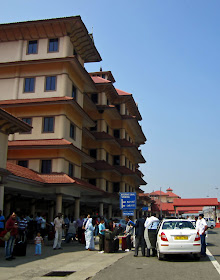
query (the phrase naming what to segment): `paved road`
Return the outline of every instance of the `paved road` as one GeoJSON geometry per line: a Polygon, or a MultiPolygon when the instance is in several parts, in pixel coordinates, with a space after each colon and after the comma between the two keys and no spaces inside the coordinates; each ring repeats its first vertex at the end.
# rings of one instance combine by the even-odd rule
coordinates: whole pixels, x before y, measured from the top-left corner
{"type": "MultiPolygon", "coordinates": [[[[125,257],[119,260],[115,263],[109,267],[99,272],[92,280],[125,279],[136,279],[140,280],[149,278],[159,280],[198,280],[206,279],[213,280],[220,280],[220,275],[215,268],[208,257],[203,258],[199,261],[195,261],[192,256],[170,256],[164,261],[158,261],[157,257],[152,257],[148,258],[139,256],[138,258],[133,258],[133,251],[125,257]]],[[[220,264],[220,228],[215,230],[210,230],[208,238],[209,246],[207,247],[216,259],[220,264]]]]}

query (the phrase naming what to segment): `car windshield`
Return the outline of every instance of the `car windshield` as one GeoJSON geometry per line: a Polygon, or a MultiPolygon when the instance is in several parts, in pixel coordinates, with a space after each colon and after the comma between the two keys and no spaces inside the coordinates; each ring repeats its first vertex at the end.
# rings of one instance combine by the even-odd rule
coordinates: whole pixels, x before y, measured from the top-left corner
{"type": "Polygon", "coordinates": [[[170,229],[168,230],[177,229],[195,229],[195,228],[191,222],[189,221],[165,221],[163,224],[162,229],[170,229]]]}

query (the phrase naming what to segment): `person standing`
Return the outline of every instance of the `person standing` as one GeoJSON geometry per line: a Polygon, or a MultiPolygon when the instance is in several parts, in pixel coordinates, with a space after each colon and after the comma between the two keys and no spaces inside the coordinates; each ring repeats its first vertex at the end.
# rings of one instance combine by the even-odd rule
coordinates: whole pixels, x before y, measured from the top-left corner
{"type": "Polygon", "coordinates": [[[25,215],[23,214],[21,214],[21,217],[18,223],[18,228],[20,241],[21,241],[25,242],[26,240],[26,234],[28,223],[26,219],[25,220],[25,215]]]}
{"type": "Polygon", "coordinates": [[[6,241],[5,246],[5,258],[6,260],[10,260],[14,259],[13,254],[12,256],[13,252],[15,239],[18,234],[18,225],[16,219],[16,214],[14,211],[7,221],[5,227],[8,232],[10,232],[10,237],[8,241],[6,241]]]}
{"type": "Polygon", "coordinates": [[[82,216],[79,216],[81,217],[77,219],[76,223],[78,238],[78,242],[81,243],[82,238],[82,234],[83,230],[82,232],[83,222],[84,220],[82,216]]]}
{"type": "Polygon", "coordinates": [[[60,213],[59,212],[57,216],[54,220],[55,236],[53,247],[53,250],[59,249],[63,249],[61,248],[62,236],[62,230],[64,225],[64,221],[62,217],[62,214],[60,213]]]}
{"type": "Polygon", "coordinates": [[[99,230],[99,253],[104,253],[104,248],[105,232],[106,230],[105,225],[105,221],[103,217],[100,220],[100,222],[98,226],[99,230]]]}
{"type": "Polygon", "coordinates": [[[145,219],[141,217],[136,221],[135,226],[135,252],[134,257],[136,257],[138,256],[139,246],[141,246],[142,256],[145,256],[145,247],[146,247],[144,238],[144,234],[145,226],[144,228],[145,220],[145,219]]]}
{"type": "Polygon", "coordinates": [[[41,255],[41,248],[43,243],[43,239],[40,233],[41,232],[38,232],[36,237],[35,238],[35,256],[37,255],[41,255]]]}
{"type": "Polygon", "coordinates": [[[0,210],[0,232],[4,230],[5,226],[4,227],[5,219],[5,218],[2,214],[2,210],[0,210]]]}
{"type": "Polygon", "coordinates": [[[196,226],[196,231],[197,229],[199,236],[200,234],[201,242],[201,256],[206,256],[206,231],[208,228],[206,221],[203,214],[199,214],[198,221],[197,219],[196,226]]]}
{"type": "Polygon", "coordinates": [[[131,221],[129,217],[126,217],[125,219],[127,223],[126,228],[127,229],[123,232],[127,235],[126,236],[127,249],[124,250],[126,251],[130,251],[131,249],[131,236],[133,235],[134,227],[135,224],[131,221]]]}
{"type": "Polygon", "coordinates": [[[95,249],[94,238],[94,233],[95,227],[93,225],[93,220],[92,218],[88,218],[88,220],[85,226],[85,235],[86,245],[86,249],[89,251],[91,251],[95,249]]]}

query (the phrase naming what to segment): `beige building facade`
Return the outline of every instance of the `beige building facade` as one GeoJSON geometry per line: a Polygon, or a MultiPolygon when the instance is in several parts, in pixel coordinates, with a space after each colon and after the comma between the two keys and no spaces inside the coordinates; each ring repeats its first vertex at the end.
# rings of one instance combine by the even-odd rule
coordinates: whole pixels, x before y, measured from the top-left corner
{"type": "MultiPolygon", "coordinates": [[[[0,107],[33,127],[31,131],[14,133],[9,136],[7,159],[8,163],[7,169],[10,173],[7,177],[7,184],[4,195],[6,216],[13,209],[17,211],[25,210],[34,215],[38,212],[47,213],[50,220],[58,212],[74,215],[76,219],[81,214],[96,213],[110,217],[120,215],[119,202],[119,192],[139,192],[140,185],[146,184],[138,170],[139,164],[145,161],[138,146],[145,143],[146,139],[139,123],[141,116],[131,94],[116,89],[113,84],[115,80],[110,71],[103,72],[89,73],[84,69],[84,63],[91,62],[99,62],[101,58],[94,44],[92,36],[88,32],[80,16],[65,18],[34,21],[0,25],[0,107]]],[[[2,136],[0,140],[6,145],[8,140],[2,136]]],[[[7,149],[3,152],[5,159],[7,149]]]]}

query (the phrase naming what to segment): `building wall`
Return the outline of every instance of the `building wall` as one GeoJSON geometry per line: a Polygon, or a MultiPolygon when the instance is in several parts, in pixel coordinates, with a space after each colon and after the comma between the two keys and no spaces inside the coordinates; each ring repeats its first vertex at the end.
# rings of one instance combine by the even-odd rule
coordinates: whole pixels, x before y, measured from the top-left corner
{"type": "Polygon", "coordinates": [[[0,168],[6,168],[7,155],[8,141],[8,135],[1,132],[0,133],[0,168]]]}

